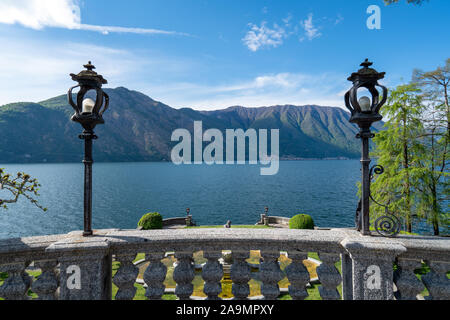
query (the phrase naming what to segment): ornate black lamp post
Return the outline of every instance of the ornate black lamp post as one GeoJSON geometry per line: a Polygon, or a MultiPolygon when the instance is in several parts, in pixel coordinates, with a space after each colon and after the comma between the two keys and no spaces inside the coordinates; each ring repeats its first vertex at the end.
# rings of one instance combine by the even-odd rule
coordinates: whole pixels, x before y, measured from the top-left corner
{"type": "Polygon", "coordinates": [[[362,168],[362,197],[357,212],[359,211],[356,221],[358,230],[364,235],[370,235],[369,224],[370,226],[369,214],[370,184],[371,175],[369,167],[371,160],[369,157],[369,139],[375,137],[370,129],[371,125],[375,122],[382,120],[382,116],[378,113],[386,101],[388,92],[387,88],[379,84],[378,80],[383,79],[385,75],[385,71],[380,73],[369,67],[373,64],[366,59],[361,65],[363,68],[349,77],[348,80],[353,82],[353,86],[345,95],[345,99],[346,107],[350,110],[351,114],[350,122],[359,125],[360,131],[357,136],[362,142],[362,156],[361,160],[362,168]],[[371,98],[364,96],[359,99],[357,94],[359,88],[365,88],[370,92],[371,98]],[[380,94],[376,87],[382,88],[382,97],[380,102],[380,94]]]}
{"type": "Polygon", "coordinates": [[[79,138],[85,140],[85,156],[83,162],[85,166],[84,185],[84,236],[89,236],[93,234],[91,223],[92,219],[92,166],[93,162],[92,153],[92,140],[97,138],[93,131],[96,125],[105,123],[102,116],[108,107],[109,103],[109,96],[101,89],[102,85],[107,83],[107,80],[92,70],[96,68],[90,62],[84,66],[86,69],[77,74],[70,74],[73,80],[79,84],[69,89],[68,94],[68,100],[70,104],[74,109],[75,113],[71,118],[72,121],[79,122],[84,129],[79,138]],[[90,90],[96,93],[95,101],[85,96],[90,90]],[[73,100],[72,91],[78,87],[80,88],[76,98],[76,105],[73,100]]]}

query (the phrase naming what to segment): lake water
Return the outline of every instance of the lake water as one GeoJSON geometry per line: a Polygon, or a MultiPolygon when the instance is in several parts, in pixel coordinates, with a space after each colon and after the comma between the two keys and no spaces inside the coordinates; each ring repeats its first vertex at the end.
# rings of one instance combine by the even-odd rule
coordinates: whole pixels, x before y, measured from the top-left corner
{"type": "MultiPolygon", "coordinates": [[[[193,218],[198,225],[224,225],[228,219],[234,224],[255,224],[266,206],[270,206],[269,215],[290,217],[301,212],[311,215],[319,227],[354,227],[354,214],[358,199],[356,183],[360,178],[360,164],[358,160],[329,161],[281,161],[279,173],[273,176],[261,176],[259,165],[185,165],[177,166],[171,163],[95,163],[93,171],[93,228],[136,228],[137,222],[144,213],[156,211],[160,212],[164,218],[185,216],[185,208],[190,207],[193,218]]],[[[24,171],[37,178],[42,185],[38,199],[41,204],[49,209],[45,213],[23,199],[15,204],[11,204],[8,210],[0,210],[0,238],[64,233],[83,229],[83,181],[84,167],[80,162],[71,164],[36,164],[2,165],[9,174],[24,171]]]]}

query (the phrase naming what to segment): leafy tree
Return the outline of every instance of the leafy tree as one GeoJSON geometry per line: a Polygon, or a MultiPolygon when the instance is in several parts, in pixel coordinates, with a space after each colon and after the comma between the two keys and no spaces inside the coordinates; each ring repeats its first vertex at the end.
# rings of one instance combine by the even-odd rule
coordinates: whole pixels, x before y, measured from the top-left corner
{"type": "Polygon", "coordinates": [[[422,89],[424,93],[424,98],[427,103],[427,109],[422,118],[426,130],[422,136],[423,142],[427,149],[422,161],[422,173],[421,186],[419,187],[421,199],[419,212],[424,216],[433,227],[435,236],[439,234],[439,225],[448,226],[450,219],[449,209],[445,210],[445,201],[449,201],[450,189],[450,185],[448,181],[449,174],[448,170],[450,134],[450,111],[448,93],[450,81],[450,59],[447,59],[445,67],[438,67],[435,71],[424,72],[416,69],[413,74],[413,81],[417,83],[422,89]]]}
{"type": "Polygon", "coordinates": [[[442,126],[445,122],[447,129],[447,139],[450,133],[450,113],[449,98],[450,76],[450,58],[447,58],[445,67],[439,67],[435,70],[427,72],[416,69],[413,73],[413,82],[417,83],[424,91],[425,97],[433,106],[436,117],[428,119],[428,122],[434,122],[435,125],[442,126]]]}
{"type": "Polygon", "coordinates": [[[0,168],[0,191],[7,191],[7,193],[11,195],[9,197],[5,197],[4,192],[0,193],[0,206],[5,209],[7,209],[9,204],[17,202],[20,196],[24,197],[43,211],[47,211],[47,208],[42,207],[34,197],[35,196],[39,196],[38,192],[40,185],[36,179],[25,173],[21,172],[17,173],[15,177],[11,176],[11,175],[4,172],[4,169],[0,168]]]}
{"type": "MultiPolygon", "coordinates": [[[[386,105],[381,109],[386,121],[384,130],[377,134],[374,140],[376,147],[373,155],[378,158],[377,163],[385,168],[385,172],[377,178],[371,186],[371,192],[374,199],[378,202],[387,204],[390,211],[398,214],[404,218],[407,232],[412,232],[412,221],[415,209],[415,189],[419,182],[421,172],[419,162],[425,151],[423,144],[416,138],[423,133],[423,126],[420,120],[424,107],[420,89],[414,84],[398,86],[395,90],[391,92],[386,105]]],[[[383,213],[385,209],[372,204],[371,209],[372,216],[383,213]]]]}
{"type": "Polygon", "coordinates": [[[446,169],[448,165],[446,158],[448,153],[448,143],[445,138],[442,138],[438,127],[427,125],[426,130],[422,137],[426,151],[420,161],[421,173],[420,183],[417,185],[419,199],[417,212],[431,224],[433,228],[434,235],[440,235],[439,226],[443,225],[448,227],[450,220],[450,216],[449,211],[444,209],[444,202],[449,200],[450,187],[448,181],[450,174],[446,169]]]}
{"type": "MultiPolygon", "coordinates": [[[[449,229],[450,212],[448,203],[450,199],[449,165],[450,121],[450,111],[448,93],[450,82],[450,59],[446,59],[446,65],[435,70],[426,72],[419,70],[414,70],[412,84],[400,86],[392,93],[387,104],[382,111],[386,118],[386,130],[378,134],[374,140],[376,144],[375,156],[379,157],[378,163],[384,166],[386,170],[385,174],[379,176],[372,186],[372,193],[378,202],[389,203],[389,209],[402,215],[406,221],[407,231],[411,232],[412,227],[411,223],[414,216],[425,219],[432,227],[435,235],[440,235],[440,228],[449,229]]],[[[373,205],[370,212],[377,214],[383,209],[373,205]]]]}

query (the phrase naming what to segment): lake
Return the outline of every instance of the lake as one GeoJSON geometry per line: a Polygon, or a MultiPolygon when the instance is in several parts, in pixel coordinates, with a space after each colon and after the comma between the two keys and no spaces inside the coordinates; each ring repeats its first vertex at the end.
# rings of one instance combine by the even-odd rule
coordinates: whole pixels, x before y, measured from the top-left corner
{"type": "MultiPolygon", "coordinates": [[[[95,163],[93,171],[93,229],[114,228],[135,228],[141,216],[148,212],[160,212],[164,218],[184,216],[186,207],[190,207],[193,218],[198,225],[224,225],[228,219],[234,224],[255,224],[259,219],[264,207],[268,205],[270,215],[291,217],[299,213],[305,213],[312,216],[317,226],[324,227],[353,227],[355,210],[358,201],[356,184],[360,178],[360,162],[356,160],[313,160],[309,161],[281,161],[278,174],[273,176],[260,176],[260,165],[183,165],[177,166],[171,163],[95,163]]],[[[84,165],[79,163],[67,164],[34,164],[0,165],[9,173],[14,174],[18,171],[23,171],[38,179],[42,185],[38,199],[41,204],[49,209],[46,213],[42,211],[23,199],[15,204],[11,204],[8,210],[0,210],[0,238],[66,233],[75,230],[83,230],[83,183],[84,165]]]]}

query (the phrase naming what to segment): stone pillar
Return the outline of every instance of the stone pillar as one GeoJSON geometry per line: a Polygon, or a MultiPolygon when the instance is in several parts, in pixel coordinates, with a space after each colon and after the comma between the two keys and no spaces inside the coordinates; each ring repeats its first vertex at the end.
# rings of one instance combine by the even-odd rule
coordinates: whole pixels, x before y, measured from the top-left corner
{"type": "Polygon", "coordinates": [[[337,287],[341,282],[342,280],[341,276],[335,265],[340,259],[340,254],[319,253],[319,257],[322,263],[316,270],[321,285],[319,289],[320,296],[325,300],[339,300],[340,296],[337,287]]]}
{"type": "Polygon", "coordinates": [[[260,217],[259,225],[260,224],[264,224],[264,219],[266,215],[265,214],[261,214],[260,217]]]}
{"type": "Polygon", "coordinates": [[[251,269],[246,261],[249,257],[249,251],[248,250],[244,251],[232,251],[233,263],[231,269],[231,278],[233,282],[232,287],[232,291],[235,300],[247,300],[250,293],[250,289],[248,283],[251,279],[251,269]]]}
{"type": "Polygon", "coordinates": [[[180,300],[189,300],[193,292],[193,286],[192,282],[195,276],[195,272],[193,262],[193,256],[192,252],[185,252],[175,251],[175,257],[177,260],[177,265],[174,270],[173,275],[173,280],[177,283],[175,293],[180,300]]]}
{"type": "Polygon", "coordinates": [[[109,245],[105,238],[97,236],[86,237],[74,235],[74,236],[53,244],[49,246],[45,251],[55,253],[59,256],[60,268],[60,300],[110,300],[112,282],[111,278],[112,268],[112,260],[109,251],[109,245]]]}
{"type": "Polygon", "coordinates": [[[222,256],[222,252],[218,250],[219,251],[204,251],[203,255],[207,260],[206,264],[203,267],[202,272],[202,276],[205,282],[204,287],[204,292],[207,296],[207,300],[221,300],[218,296],[222,291],[221,280],[223,276],[223,266],[219,263],[218,259],[222,256]]]}
{"type": "Polygon", "coordinates": [[[399,300],[417,300],[417,295],[424,290],[424,286],[414,273],[414,270],[421,267],[421,263],[420,260],[415,259],[397,258],[397,269],[394,275],[394,282],[397,288],[396,297],[399,300]]]}
{"type": "Polygon", "coordinates": [[[352,261],[349,255],[345,253],[341,254],[341,261],[342,283],[342,299],[345,300],[353,300],[353,289],[352,268],[352,261]]]}
{"type": "Polygon", "coordinates": [[[390,239],[382,238],[364,237],[362,236],[356,239],[347,238],[340,243],[348,252],[352,260],[352,267],[353,273],[352,277],[353,287],[353,300],[391,300],[394,298],[393,291],[393,264],[396,257],[402,253],[406,252],[406,248],[398,242],[390,239]]]}
{"type": "Polygon", "coordinates": [[[186,226],[190,227],[188,226],[192,226],[192,215],[187,215],[185,219],[186,225],[186,226]]]}
{"type": "Polygon", "coordinates": [[[160,300],[165,291],[164,279],[166,278],[167,268],[161,261],[164,257],[164,251],[159,253],[148,253],[145,258],[150,261],[149,265],[144,273],[144,280],[147,285],[147,289],[145,294],[148,299],[153,300],[160,300]]]}
{"type": "Polygon", "coordinates": [[[430,261],[426,261],[430,268],[430,272],[423,276],[422,280],[430,294],[429,297],[430,300],[450,300],[450,281],[447,277],[446,273],[450,270],[450,263],[442,261],[430,261]]]}
{"type": "Polygon", "coordinates": [[[0,288],[0,296],[6,300],[27,300],[30,298],[26,295],[31,284],[31,279],[25,271],[26,268],[29,264],[29,262],[17,262],[0,266],[0,272],[4,272],[8,273],[8,277],[0,288]]]}
{"type": "Polygon", "coordinates": [[[58,262],[55,260],[44,260],[40,261],[35,261],[35,266],[41,269],[42,273],[32,284],[31,290],[37,294],[39,300],[57,300],[56,292],[59,285],[59,275],[56,269],[58,262]]]}
{"type": "Polygon", "coordinates": [[[135,253],[120,252],[115,255],[117,261],[120,262],[120,266],[113,279],[114,284],[119,288],[115,297],[115,300],[132,300],[134,297],[137,290],[135,286],[136,279],[139,272],[139,269],[135,266],[133,262],[136,257],[135,253]]]}
{"type": "Polygon", "coordinates": [[[289,288],[289,293],[293,300],[304,300],[308,295],[306,287],[310,279],[310,275],[307,269],[302,261],[307,259],[307,252],[288,252],[288,256],[292,261],[285,269],[288,279],[290,283],[289,288]]]}
{"type": "Polygon", "coordinates": [[[259,276],[259,280],[262,281],[261,292],[266,300],[276,300],[280,294],[280,290],[278,284],[279,281],[283,279],[284,275],[280,268],[278,263],[278,259],[280,255],[280,251],[275,251],[261,250],[261,254],[263,261],[260,266],[259,276]]]}

